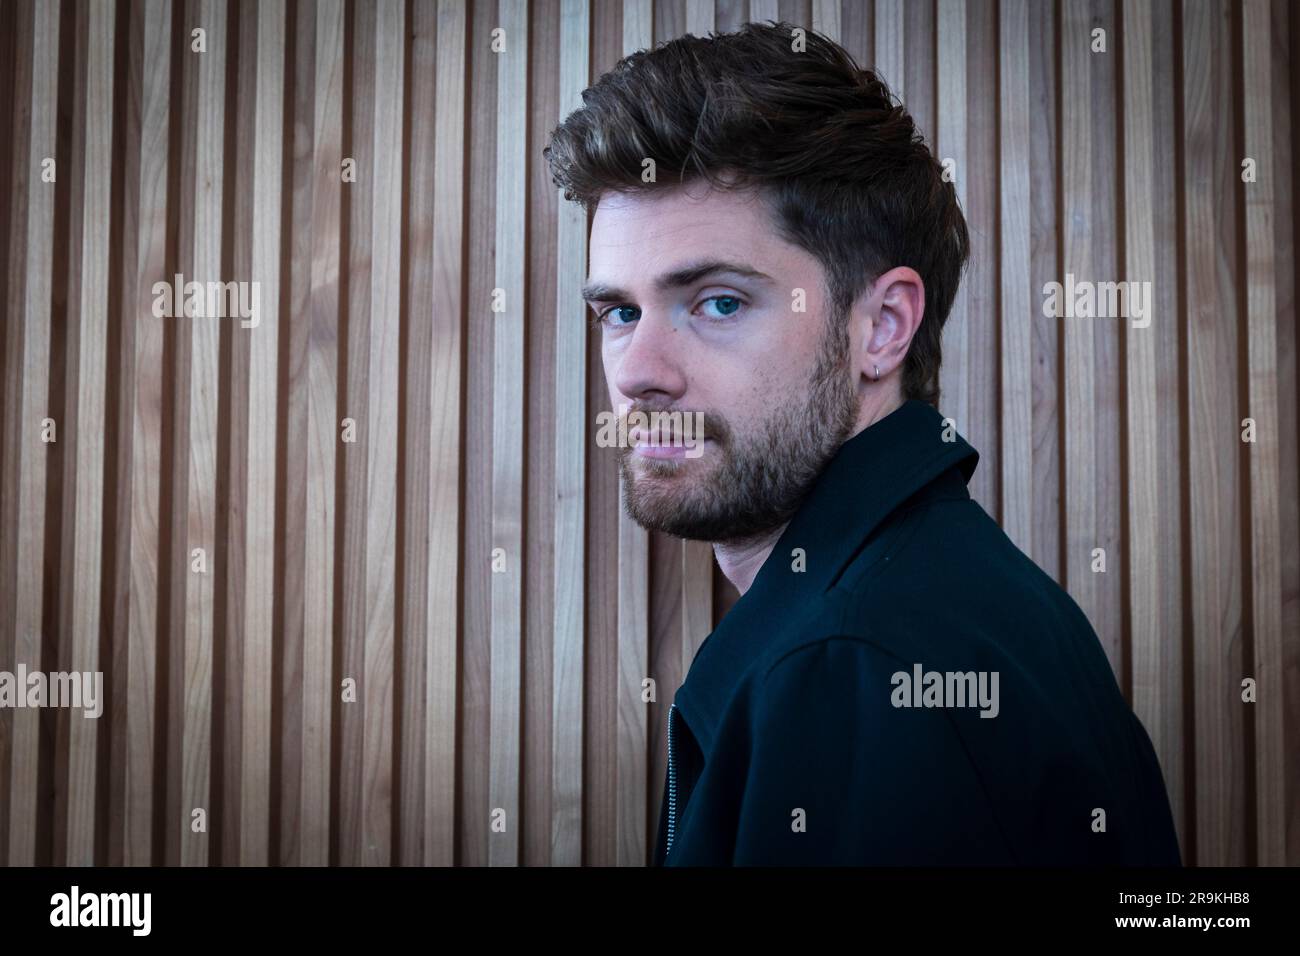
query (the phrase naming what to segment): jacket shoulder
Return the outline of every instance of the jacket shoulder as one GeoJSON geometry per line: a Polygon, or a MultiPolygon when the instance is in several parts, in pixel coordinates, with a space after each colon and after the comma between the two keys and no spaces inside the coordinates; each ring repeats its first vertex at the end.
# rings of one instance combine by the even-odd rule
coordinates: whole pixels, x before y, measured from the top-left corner
{"type": "Polygon", "coordinates": [[[861,635],[908,660],[921,655],[961,658],[976,649],[987,664],[989,657],[1014,660],[1037,657],[1047,647],[1055,647],[1070,667],[1087,669],[1113,685],[1113,675],[1104,650],[1086,615],[1068,592],[1023,552],[975,500],[950,498],[926,502],[899,515],[887,533],[862,552],[827,594],[836,632],[861,635]]]}

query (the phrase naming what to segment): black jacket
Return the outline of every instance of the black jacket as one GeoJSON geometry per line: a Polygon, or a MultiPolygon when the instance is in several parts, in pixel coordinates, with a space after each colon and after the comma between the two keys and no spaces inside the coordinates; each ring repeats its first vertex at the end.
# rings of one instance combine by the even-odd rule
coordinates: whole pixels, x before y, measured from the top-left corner
{"type": "Polygon", "coordinates": [[[1070,596],[1013,544],[965,488],[979,456],[929,405],[913,399],[848,441],[827,466],[747,591],[702,645],[668,711],[669,757],[654,865],[1067,865],[1090,864],[1181,865],[1179,850],[1161,772],[1147,733],[1121,694],[1106,655],[1087,619],[1070,596]]]}

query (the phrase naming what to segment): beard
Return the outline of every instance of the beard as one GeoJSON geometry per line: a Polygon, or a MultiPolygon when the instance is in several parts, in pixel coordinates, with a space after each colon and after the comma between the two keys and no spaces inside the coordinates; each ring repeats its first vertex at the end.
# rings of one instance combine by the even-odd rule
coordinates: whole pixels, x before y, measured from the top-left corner
{"type": "MultiPolygon", "coordinates": [[[[620,447],[620,471],[627,514],[641,526],[681,538],[714,542],[736,542],[761,537],[791,520],[819,475],[854,429],[860,404],[850,366],[847,332],[843,321],[833,320],[824,334],[806,392],[788,401],[777,399],[769,416],[751,432],[740,434],[721,415],[703,413],[703,436],[712,442],[713,454],[685,460],[638,458],[632,461],[632,447],[620,447]]],[[[635,404],[627,412],[671,411],[635,404]]]]}

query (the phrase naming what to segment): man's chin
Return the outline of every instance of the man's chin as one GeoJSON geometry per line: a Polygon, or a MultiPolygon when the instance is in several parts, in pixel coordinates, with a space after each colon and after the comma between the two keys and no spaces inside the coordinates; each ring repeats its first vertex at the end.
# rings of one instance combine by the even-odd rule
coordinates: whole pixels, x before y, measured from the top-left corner
{"type": "Polygon", "coordinates": [[[726,456],[711,453],[690,458],[653,458],[628,450],[622,459],[621,476],[626,513],[641,527],[683,539],[711,542],[728,541],[739,535],[747,535],[776,526],[726,500],[735,490],[724,476],[726,456]]]}
{"type": "Polygon", "coordinates": [[[629,462],[623,476],[625,506],[628,514],[637,524],[648,530],[659,531],[673,536],[696,540],[709,540],[703,532],[710,529],[699,527],[703,523],[693,520],[691,494],[699,486],[689,479],[699,477],[691,474],[690,463],[649,461],[636,463],[629,462]]]}
{"type": "Polygon", "coordinates": [[[629,515],[635,523],[646,530],[658,532],[681,539],[711,542],[720,539],[714,528],[693,522],[680,512],[675,513],[664,511],[628,508],[629,515]]]}
{"type": "Polygon", "coordinates": [[[655,502],[654,507],[643,501],[628,505],[628,515],[642,528],[678,538],[713,543],[729,541],[758,536],[779,525],[764,524],[758,525],[743,518],[702,517],[678,506],[674,509],[673,503],[655,502]]]}
{"type": "Polygon", "coordinates": [[[643,528],[688,540],[712,542],[732,540],[740,527],[751,531],[747,516],[723,515],[711,510],[703,500],[696,501],[691,494],[699,488],[691,488],[680,482],[660,481],[642,476],[634,480],[630,488],[625,485],[625,505],[628,516],[643,528]]]}

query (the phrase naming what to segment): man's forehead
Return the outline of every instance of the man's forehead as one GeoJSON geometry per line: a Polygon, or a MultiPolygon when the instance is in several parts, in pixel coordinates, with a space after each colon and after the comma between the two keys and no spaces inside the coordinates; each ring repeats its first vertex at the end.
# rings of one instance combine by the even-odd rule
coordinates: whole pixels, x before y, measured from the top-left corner
{"type": "Polygon", "coordinates": [[[641,276],[673,272],[705,259],[738,263],[760,271],[766,263],[788,251],[762,203],[750,191],[710,189],[694,182],[688,186],[632,193],[610,193],[603,196],[594,214],[590,239],[590,255],[593,277],[614,268],[641,276]]]}
{"type": "Polygon", "coordinates": [[[636,218],[648,220],[676,218],[687,219],[725,212],[736,215],[763,215],[764,210],[760,195],[752,189],[714,187],[702,180],[692,180],[680,185],[657,186],[649,189],[624,191],[608,191],[602,194],[595,208],[594,220],[636,218]]]}

